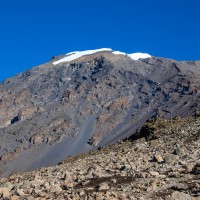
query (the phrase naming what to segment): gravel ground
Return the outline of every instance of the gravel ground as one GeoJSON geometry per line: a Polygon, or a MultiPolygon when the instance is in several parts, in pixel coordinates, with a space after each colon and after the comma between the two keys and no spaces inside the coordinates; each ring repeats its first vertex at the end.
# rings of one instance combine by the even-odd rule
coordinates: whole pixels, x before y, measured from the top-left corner
{"type": "Polygon", "coordinates": [[[42,168],[32,172],[11,174],[8,178],[0,180],[0,191],[1,199],[10,199],[12,200],[25,199],[29,200],[34,199],[42,200],[47,199],[85,199],[100,199],[111,199],[109,200],[119,199],[123,200],[128,199],[149,200],[147,199],[192,200],[200,199],[200,117],[191,118],[183,119],[178,118],[170,120],[157,120],[146,123],[133,137],[110,146],[100,148],[96,151],[91,152],[77,156],[72,156],[64,160],[58,165],[54,167],[42,168]]]}

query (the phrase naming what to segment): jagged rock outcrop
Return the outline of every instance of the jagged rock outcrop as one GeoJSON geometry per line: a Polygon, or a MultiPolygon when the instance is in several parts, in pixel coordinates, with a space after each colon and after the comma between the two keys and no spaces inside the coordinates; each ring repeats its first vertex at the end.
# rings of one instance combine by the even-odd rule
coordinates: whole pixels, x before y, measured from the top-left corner
{"type": "Polygon", "coordinates": [[[96,149],[101,146],[107,145],[128,137],[133,134],[150,118],[163,118],[167,119],[179,116],[184,117],[192,115],[200,109],[200,62],[179,62],[174,60],[154,57],[150,57],[138,60],[134,60],[129,56],[121,54],[115,54],[110,51],[102,51],[79,57],[71,61],[62,62],[57,64],[54,63],[64,57],[56,57],[49,62],[29,70],[7,80],[0,84],[0,146],[1,166],[2,176],[6,176],[15,171],[23,171],[32,170],[44,166],[48,166],[56,164],[66,157],[72,155],[96,149]]]}

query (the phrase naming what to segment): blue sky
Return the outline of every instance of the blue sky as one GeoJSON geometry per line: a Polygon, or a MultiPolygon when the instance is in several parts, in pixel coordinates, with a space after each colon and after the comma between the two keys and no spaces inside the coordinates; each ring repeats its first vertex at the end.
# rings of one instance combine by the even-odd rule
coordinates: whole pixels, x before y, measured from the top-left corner
{"type": "Polygon", "coordinates": [[[46,62],[53,56],[77,50],[84,50],[100,48],[111,48],[129,53],[138,52],[145,52],[155,56],[166,57],[181,60],[200,60],[200,0],[108,0],[45,0],[17,0],[1,1],[0,10],[0,81],[32,67],[46,62]]]}

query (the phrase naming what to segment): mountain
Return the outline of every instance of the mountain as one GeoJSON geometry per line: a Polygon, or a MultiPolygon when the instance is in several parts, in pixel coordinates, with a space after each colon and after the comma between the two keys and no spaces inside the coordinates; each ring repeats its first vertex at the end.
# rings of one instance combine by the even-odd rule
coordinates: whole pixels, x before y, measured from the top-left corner
{"type": "Polygon", "coordinates": [[[0,157],[1,176],[5,177],[14,172],[34,170],[41,167],[55,165],[68,156],[91,151],[117,142],[126,138],[133,137],[138,129],[144,125],[147,120],[156,118],[165,119],[169,119],[177,117],[185,117],[197,114],[200,108],[200,61],[177,61],[170,59],[156,57],[141,53],[128,54],[110,49],[101,49],[78,52],[73,52],[63,55],[54,57],[49,62],[19,74],[16,76],[6,80],[0,84],[0,135],[1,139],[0,144],[0,157]]]}

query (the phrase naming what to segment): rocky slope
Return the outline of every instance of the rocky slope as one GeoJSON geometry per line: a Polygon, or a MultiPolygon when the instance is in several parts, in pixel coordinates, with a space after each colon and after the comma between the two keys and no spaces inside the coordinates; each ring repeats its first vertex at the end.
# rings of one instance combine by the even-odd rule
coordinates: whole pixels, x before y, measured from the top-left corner
{"type": "Polygon", "coordinates": [[[200,107],[200,62],[178,62],[174,60],[147,56],[146,58],[134,60],[135,56],[113,52],[110,50],[104,49],[90,54],[74,53],[53,58],[50,62],[29,70],[7,80],[0,84],[0,158],[1,176],[5,177],[14,172],[34,170],[40,167],[55,165],[68,156],[86,152],[97,149],[99,147],[108,145],[132,135],[150,118],[162,118],[169,119],[176,116],[186,117],[194,114],[200,107]]]}
{"type": "Polygon", "coordinates": [[[106,199],[115,200],[121,199],[122,200],[130,199],[135,200],[196,200],[200,199],[200,115],[195,118],[164,120],[157,120],[147,123],[136,133],[134,137],[122,142],[106,147],[100,148],[99,150],[77,156],[73,156],[66,159],[57,166],[53,167],[45,168],[32,172],[11,174],[7,179],[0,179],[0,191],[1,199],[21,200],[22,199],[28,200],[35,199],[41,200],[46,199],[57,199],[61,200],[67,199],[72,200],[86,199],[91,200],[95,199],[102,200],[106,199]]]}

